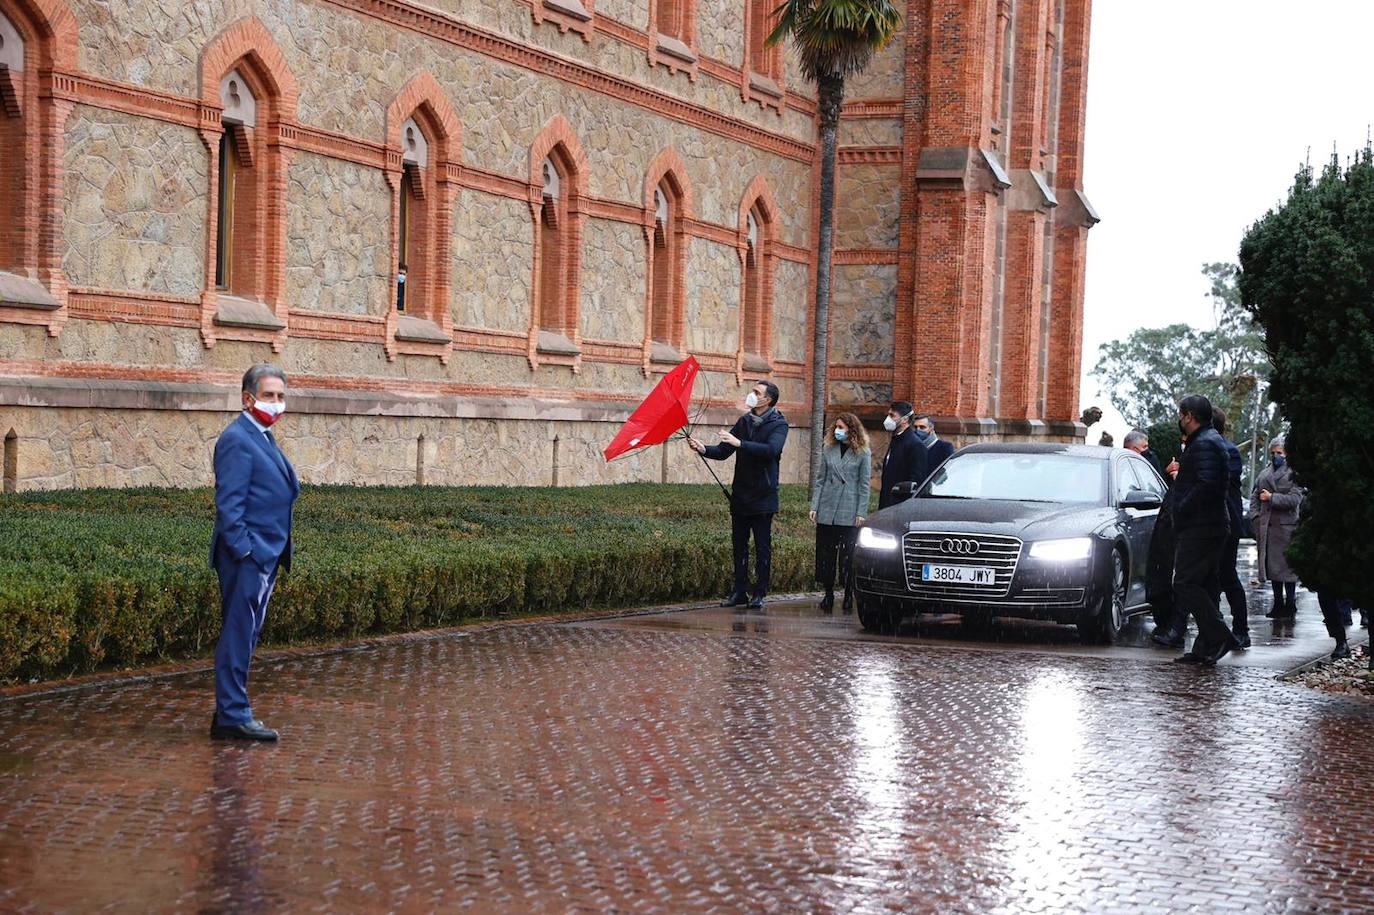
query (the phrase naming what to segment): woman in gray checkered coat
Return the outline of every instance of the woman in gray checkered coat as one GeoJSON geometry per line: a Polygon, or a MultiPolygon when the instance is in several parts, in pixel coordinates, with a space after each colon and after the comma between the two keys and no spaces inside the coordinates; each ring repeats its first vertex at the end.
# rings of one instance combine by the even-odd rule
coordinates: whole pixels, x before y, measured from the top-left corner
{"type": "Polygon", "coordinates": [[[810,518],[816,525],[816,581],[826,589],[820,607],[827,612],[833,609],[836,572],[838,567],[845,589],[843,610],[850,613],[853,606],[851,558],[858,530],[869,510],[872,461],[867,436],[861,422],[853,413],[845,412],[838,416],[827,433],[817,482],[812,496],[810,518]]]}

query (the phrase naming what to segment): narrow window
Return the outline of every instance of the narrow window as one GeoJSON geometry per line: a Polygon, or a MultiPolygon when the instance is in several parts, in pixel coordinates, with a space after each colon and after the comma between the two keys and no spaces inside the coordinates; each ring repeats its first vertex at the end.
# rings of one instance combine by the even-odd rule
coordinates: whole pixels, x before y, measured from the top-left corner
{"type": "Polygon", "coordinates": [[[3,446],[3,491],[10,493],[17,492],[18,470],[18,438],[17,433],[12,427],[4,437],[3,446]]]}
{"type": "Polygon", "coordinates": [[[659,0],[658,9],[658,30],[660,34],[685,42],[684,28],[685,20],[683,5],[689,0],[659,0]]]}
{"type": "Polygon", "coordinates": [[[548,330],[563,331],[565,322],[563,313],[565,248],[564,232],[566,220],[566,176],[552,155],[543,162],[544,185],[540,213],[540,276],[539,280],[540,302],[540,327],[548,330]]]}
{"type": "Polygon", "coordinates": [[[665,177],[655,190],[655,216],[652,243],[650,247],[652,286],[650,309],[652,339],[674,349],[680,346],[683,269],[685,248],[681,219],[683,195],[676,180],[670,175],[665,177]]]}
{"type": "Polygon", "coordinates": [[[218,194],[219,198],[215,282],[219,289],[227,291],[230,287],[233,247],[236,173],[237,167],[231,134],[233,129],[231,124],[221,136],[218,152],[219,181],[218,194]]]}
{"type": "Polygon", "coordinates": [[[747,216],[748,238],[744,269],[744,350],[748,353],[761,354],[763,349],[761,316],[763,275],[760,224],[756,211],[751,210],[747,216]]]}
{"type": "Polygon", "coordinates": [[[0,210],[6,217],[0,224],[0,269],[22,269],[24,258],[21,252],[23,219],[23,193],[24,175],[28,168],[23,114],[24,94],[24,44],[12,22],[0,12],[0,150],[4,151],[0,156],[0,210]]]}

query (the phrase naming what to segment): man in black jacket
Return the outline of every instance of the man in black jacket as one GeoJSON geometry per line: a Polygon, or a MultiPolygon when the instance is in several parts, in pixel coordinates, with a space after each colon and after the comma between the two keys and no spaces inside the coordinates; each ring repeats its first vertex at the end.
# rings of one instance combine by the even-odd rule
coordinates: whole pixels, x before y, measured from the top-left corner
{"type": "Polygon", "coordinates": [[[706,446],[694,437],[687,440],[691,449],[709,459],[722,461],[736,454],[731,506],[734,582],[732,593],[721,605],[731,607],[745,604],[754,609],[762,608],[769,588],[771,575],[771,524],[779,506],[780,457],[788,434],[788,424],[783,414],[776,409],[780,391],[774,383],[759,380],[745,400],[748,410],[729,431],[720,431],[720,444],[706,446]],[[748,550],[751,534],[754,540],[756,559],[756,582],[752,600],[749,595],[748,550]]]}
{"type": "Polygon", "coordinates": [[[923,483],[928,473],[927,451],[910,428],[913,407],[908,401],[893,402],[883,426],[891,435],[888,449],[883,459],[878,508],[883,509],[902,500],[891,491],[896,485],[906,482],[923,483]]]}
{"type": "Polygon", "coordinates": [[[1179,613],[1192,613],[1199,630],[1191,650],[1176,660],[1213,665],[1239,644],[1221,617],[1215,595],[1219,590],[1217,579],[1219,561],[1230,531],[1226,500],[1230,479],[1227,453],[1221,437],[1212,426],[1213,407],[1203,395],[1189,395],[1179,405],[1179,426],[1185,437],[1185,449],[1170,498],[1177,542],[1174,573],[1174,597],[1179,613]]]}
{"type": "Polygon", "coordinates": [[[1239,543],[1245,523],[1242,489],[1243,460],[1237,445],[1226,438],[1226,415],[1222,410],[1213,408],[1213,427],[1221,437],[1228,458],[1228,480],[1226,503],[1230,532],[1222,550],[1218,571],[1220,592],[1225,594],[1232,616],[1232,630],[1240,648],[1250,648],[1246,589],[1238,574],[1237,565],[1239,543]]]}
{"type": "Polygon", "coordinates": [[[953,455],[955,449],[951,443],[941,439],[935,431],[933,421],[928,414],[920,413],[912,416],[912,429],[918,440],[922,442],[927,452],[927,473],[932,472],[936,470],[953,455]]]}

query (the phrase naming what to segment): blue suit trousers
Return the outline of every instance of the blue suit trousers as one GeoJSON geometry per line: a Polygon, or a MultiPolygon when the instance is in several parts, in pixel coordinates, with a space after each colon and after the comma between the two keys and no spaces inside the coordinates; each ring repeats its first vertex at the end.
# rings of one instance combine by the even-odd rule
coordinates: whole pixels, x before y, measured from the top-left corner
{"type": "Polygon", "coordinates": [[[252,557],[237,561],[221,546],[216,553],[216,567],[222,599],[222,630],[215,652],[216,722],[222,725],[244,724],[253,720],[247,689],[249,666],[264,624],[268,605],[276,580],[279,560],[272,561],[269,571],[264,571],[252,557]]]}

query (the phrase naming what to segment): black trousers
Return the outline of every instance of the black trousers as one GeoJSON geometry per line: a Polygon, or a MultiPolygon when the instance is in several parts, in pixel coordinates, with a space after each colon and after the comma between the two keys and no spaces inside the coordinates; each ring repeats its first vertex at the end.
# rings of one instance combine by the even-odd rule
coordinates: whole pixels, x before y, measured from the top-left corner
{"type": "Polygon", "coordinates": [[[1339,643],[1346,641],[1345,620],[1351,609],[1351,602],[1345,599],[1335,597],[1330,591],[1321,591],[1317,595],[1324,622],[1329,635],[1339,643]]]}
{"type": "Polygon", "coordinates": [[[1240,579],[1237,569],[1238,550],[1240,539],[1237,534],[1227,538],[1222,549],[1218,567],[1217,592],[1213,594],[1213,600],[1219,603],[1220,597],[1224,593],[1230,609],[1233,632],[1237,634],[1248,632],[1248,610],[1246,590],[1240,579]]]}
{"type": "Polygon", "coordinates": [[[749,579],[748,560],[750,537],[754,540],[756,562],[755,567],[756,584],[753,593],[755,597],[761,598],[767,595],[771,579],[771,529],[773,514],[743,514],[731,513],[734,568],[734,595],[749,595],[749,579]]]}
{"type": "Polygon", "coordinates": [[[816,541],[815,580],[824,587],[827,594],[833,593],[838,568],[841,584],[848,591],[852,589],[852,555],[857,538],[858,528],[851,525],[838,525],[816,524],[816,541]]]}
{"type": "Polygon", "coordinates": [[[1213,650],[1233,638],[1220,613],[1216,596],[1220,591],[1218,571],[1220,558],[1228,537],[1225,533],[1213,536],[1180,536],[1177,543],[1174,570],[1174,596],[1177,613],[1191,614],[1197,623],[1198,635],[1191,650],[1197,654],[1213,650]]]}

